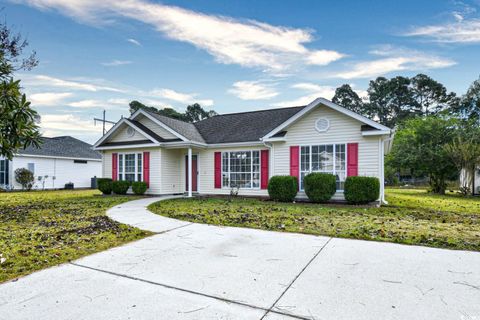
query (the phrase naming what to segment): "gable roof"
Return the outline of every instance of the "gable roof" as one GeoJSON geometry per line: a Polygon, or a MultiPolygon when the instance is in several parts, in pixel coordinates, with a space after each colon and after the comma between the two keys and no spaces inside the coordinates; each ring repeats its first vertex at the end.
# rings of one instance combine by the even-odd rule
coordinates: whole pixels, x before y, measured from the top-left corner
{"type": "Polygon", "coordinates": [[[54,157],[60,157],[76,159],[101,159],[101,154],[98,152],[92,149],[92,145],[77,139],[70,136],[49,137],[41,137],[42,143],[39,149],[31,145],[25,149],[17,151],[19,155],[32,155],[54,157]]]}
{"type": "Polygon", "coordinates": [[[196,142],[205,143],[205,140],[199,132],[194,124],[171,118],[167,117],[151,111],[143,110],[147,113],[153,117],[178,133],[187,139],[196,142]]]}
{"type": "Polygon", "coordinates": [[[281,108],[229,114],[217,115],[207,119],[194,123],[194,124],[207,143],[224,143],[245,142],[258,141],[266,134],[303,109],[304,105],[299,107],[281,108]]]}

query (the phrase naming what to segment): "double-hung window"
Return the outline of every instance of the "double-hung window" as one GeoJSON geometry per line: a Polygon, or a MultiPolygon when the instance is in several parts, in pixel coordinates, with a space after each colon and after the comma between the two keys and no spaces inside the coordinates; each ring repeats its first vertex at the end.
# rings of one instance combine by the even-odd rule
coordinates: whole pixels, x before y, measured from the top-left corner
{"type": "Polygon", "coordinates": [[[119,180],[134,181],[143,181],[143,162],[142,153],[122,153],[118,155],[118,176],[119,180]]]}
{"type": "Polygon", "coordinates": [[[304,191],[304,177],[312,172],[330,173],[336,176],[336,181],[337,191],[342,191],[344,188],[344,184],[346,176],[346,148],[345,144],[334,144],[330,145],[319,145],[301,146],[300,151],[300,189],[304,191]]]}
{"type": "Polygon", "coordinates": [[[241,188],[252,189],[259,188],[260,184],[260,157],[258,149],[257,151],[247,151],[225,152],[222,153],[222,186],[226,188],[241,188]]]}
{"type": "Polygon", "coordinates": [[[8,166],[7,161],[9,160],[4,159],[0,159],[0,185],[4,185],[8,183],[8,166]]]}

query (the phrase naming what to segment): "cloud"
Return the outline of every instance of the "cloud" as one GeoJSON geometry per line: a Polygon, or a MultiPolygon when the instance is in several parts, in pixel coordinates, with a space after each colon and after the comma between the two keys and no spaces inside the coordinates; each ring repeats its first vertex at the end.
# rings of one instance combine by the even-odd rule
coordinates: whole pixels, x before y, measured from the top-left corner
{"type": "Polygon", "coordinates": [[[414,50],[400,48],[396,48],[389,46],[384,46],[370,52],[370,54],[380,57],[381,58],[369,61],[363,61],[355,63],[351,66],[350,70],[342,71],[332,75],[331,77],[344,79],[365,78],[371,78],[397,71],[413,70],[425,70],[449,67],[454,65],[457,63],[450,59],[414,50]]]}
{"type": "Polygon", "coordinates": [[[124,60],[111,60],[113,61],[105,62],[100,63],[104,66],[110,66],[108,67],[114,66],[118,66],[127,65],[132,63],[132,61],[124,60]]]}
{"type": "Polygon", "coordinates": [[[240,81],[233,83],[232,88],[228,90],[229,93],[234,95],[243,100],[267,100],[277,96],[279,93],[274,89],[270,86],[266,85],[259,81],[240,81]]]}
{"type": "Polygon", "coordinates": [[[132,38],[128,38],[130,39],[127,39],[127,41],[137,46],[141,46],[141,43],[138,41],[132,38]]]}
{"type": "Polygon", "coordinates": [[[101,128],[94,126],[93,121],[89,120],[84,120],[76,116],[69,114],[46,114],[41,116],[41,121],[40,125],[42,129],[47,130],[51,130],[67,132],[73,131],[82,132],[93,132],[97,131],[101,132],[101,128]]]}
{"type": "Polygon", "coordinates": [[[297,89],[308,92],[308,94],[293,100],[277,102],[272,104],[272,106],[280,107],[284,107],[301,106],[306,105],[313,101],[317,98],[322,97],[330,100],[334,96],[335,92],[335,88],[331,86],[323,86],[311,83],[298,83],[291,86],[292,88],[297,89]]]}
{"type": "Polygon", "coordinates": [[[212,106],[214,103],[214,101],[210,99],[201,99],[195,98],[199,95],[195,93],[181,93],[171,89],[162,88],[160,89],[155,89],[149,92],[148,95],[161,98],[167,99],[173,101],[180,102],[184,104],[198,103],[203,106],[212,106]]]}
{"type": "Polygon", "coordinates": [[[72,90],[78,90],[95,92],[100,91],[123,92],[123,90],[116,88],[100,85],[94,83],[90,83],[78,81],[67,80],[44,75],[21,75],[22,81],[21,83],[27,87],[32,87],[36,86],[41,87],[49,87],[62,88],[72,90]]]}
{"type": "Polygon", "coordinates": [[[462,43],[469,44],[480,43],[480,19],[461,19],[457,15],[457,21],[450,23],[417,27],[404,34],[406,36],[416,36],[428,38],[436,42],[443,43],[462,43]]]}
{"type": "Polygon", "coordinates": [[[66,92],[61,93],[51,92],[46,92],[42,93],[38,93],[29,95],[28,98],[30,100],[33,107],[42,106],[52,106],[64,103],[64,99],[65,99],[73,95],[72,93],[66,92]]]}
{"type": "Polygon", "coordinates": [[[304,65],[325,65],[344,57],[341,53],[331,50],[312,50],[304,46],[314,40],[313,31],[309,29],[293,28],[282,26],[276,26],[252,20],[241,20],[223,16],[205,14],[173,6],[166,5],[145,0],[120,1],[116,0],[91,1],[79,0],[14,0],[19,3],[23,3],[44,10],[53,9],[80,21],[96,25],[120,17],[128,18],[148,24],[170,39],[188,43],[211,54],[218,62],[226,64],[235,64],[247,67],[254,67],[273,72],[281,72],[287,69],[304,65]]]}
{"type": "Polygon", "coordinates": [[[112,99],[103,100],[87,99],[71,102],[66,105],[75,108],[85,108],[83,109],[93,108],[112,109],[116,107],[128,107],[130,101],[126,99],[114,98],[110,98],[112,99]]]}

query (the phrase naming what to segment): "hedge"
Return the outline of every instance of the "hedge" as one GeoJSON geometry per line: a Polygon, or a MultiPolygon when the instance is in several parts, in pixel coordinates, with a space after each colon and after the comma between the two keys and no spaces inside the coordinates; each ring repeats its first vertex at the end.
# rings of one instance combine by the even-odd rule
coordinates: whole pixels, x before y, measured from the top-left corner
{"type": "Polygon", "coordinates": [[[319,173],[315,172],[309,174],[304,177],[304,189],[306,194],[310,201],[315,202],[326,202],[332,198],[336,191],[336,179],[335,175],[326,173],[319,173]]]}
{"type": "Polygon", "coordinates": [[[115,194],[124,195],[126,194],[129,188],[131,183],[128,181],[113,181],[112,185],[112,189],[115,194]]]}
{"type": "Polygon", "coordinates": [[[103,194],[108,195],[112,193],[112,179],[108,178],[97,178],[97,187],[103,194]]]}
{"type": "Polygon", "coordinates": [[[147,188],[147,184],[146,182],[142,182],[138,181],[132,183],[132,190],[134,194],[138,195],[142,195],[146,192],[147,188]]]}
{"type": "Polygon", "coordinates": [[[344,195],[347,202],[354,204],[366,204],[378,200],[380,193],[380,183],[379,179],[375,177],[356,176],[352,176],[346,178],[344,190],[344,195]]]}
{"type": "Polygon", "coordinates": [[[282,176],[273,176],[269,179],[268,186],[268,192],[271,199],[276,201],[287,202],[292,202],[297,194],[298,188],[298,183],[296,177],[288,176],[282,176]]]}

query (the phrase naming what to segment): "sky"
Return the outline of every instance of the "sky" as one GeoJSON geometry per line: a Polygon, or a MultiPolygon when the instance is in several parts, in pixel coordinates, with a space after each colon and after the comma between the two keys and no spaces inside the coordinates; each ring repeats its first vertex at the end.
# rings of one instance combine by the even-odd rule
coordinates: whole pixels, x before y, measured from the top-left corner
{"type": "Polygon", "coordinates": [[[183,113],[187,105],[196,102],[219,113],[227,113],[305,105],[317,97],[332,98],[337,87],[348,82],[360,96],[365,97],[369,81],[379,76],[412,76],[423,72],[445,85],[447,89],[461,95],[480,74],[480,0],[460,1],[447,0],[357,1],[328,0],[320,1],[275,1],[231,0],[227,1],[81,0],[0,0],[2,18],[14,31],[19,32],[29,40],[28,50],[36,50],[40,64],[31,71],[19,71],[16,75],[33,106],[40,114],[42,131],[45,136],[70,135],[93,144],[101,135],[101,125],[94,126],[93,117],[101,117],[104,109],[108,120],[117,121],[123,116],[129,116],[128,103],[133,100],[157,107],[171,107],[183,113]]]}

